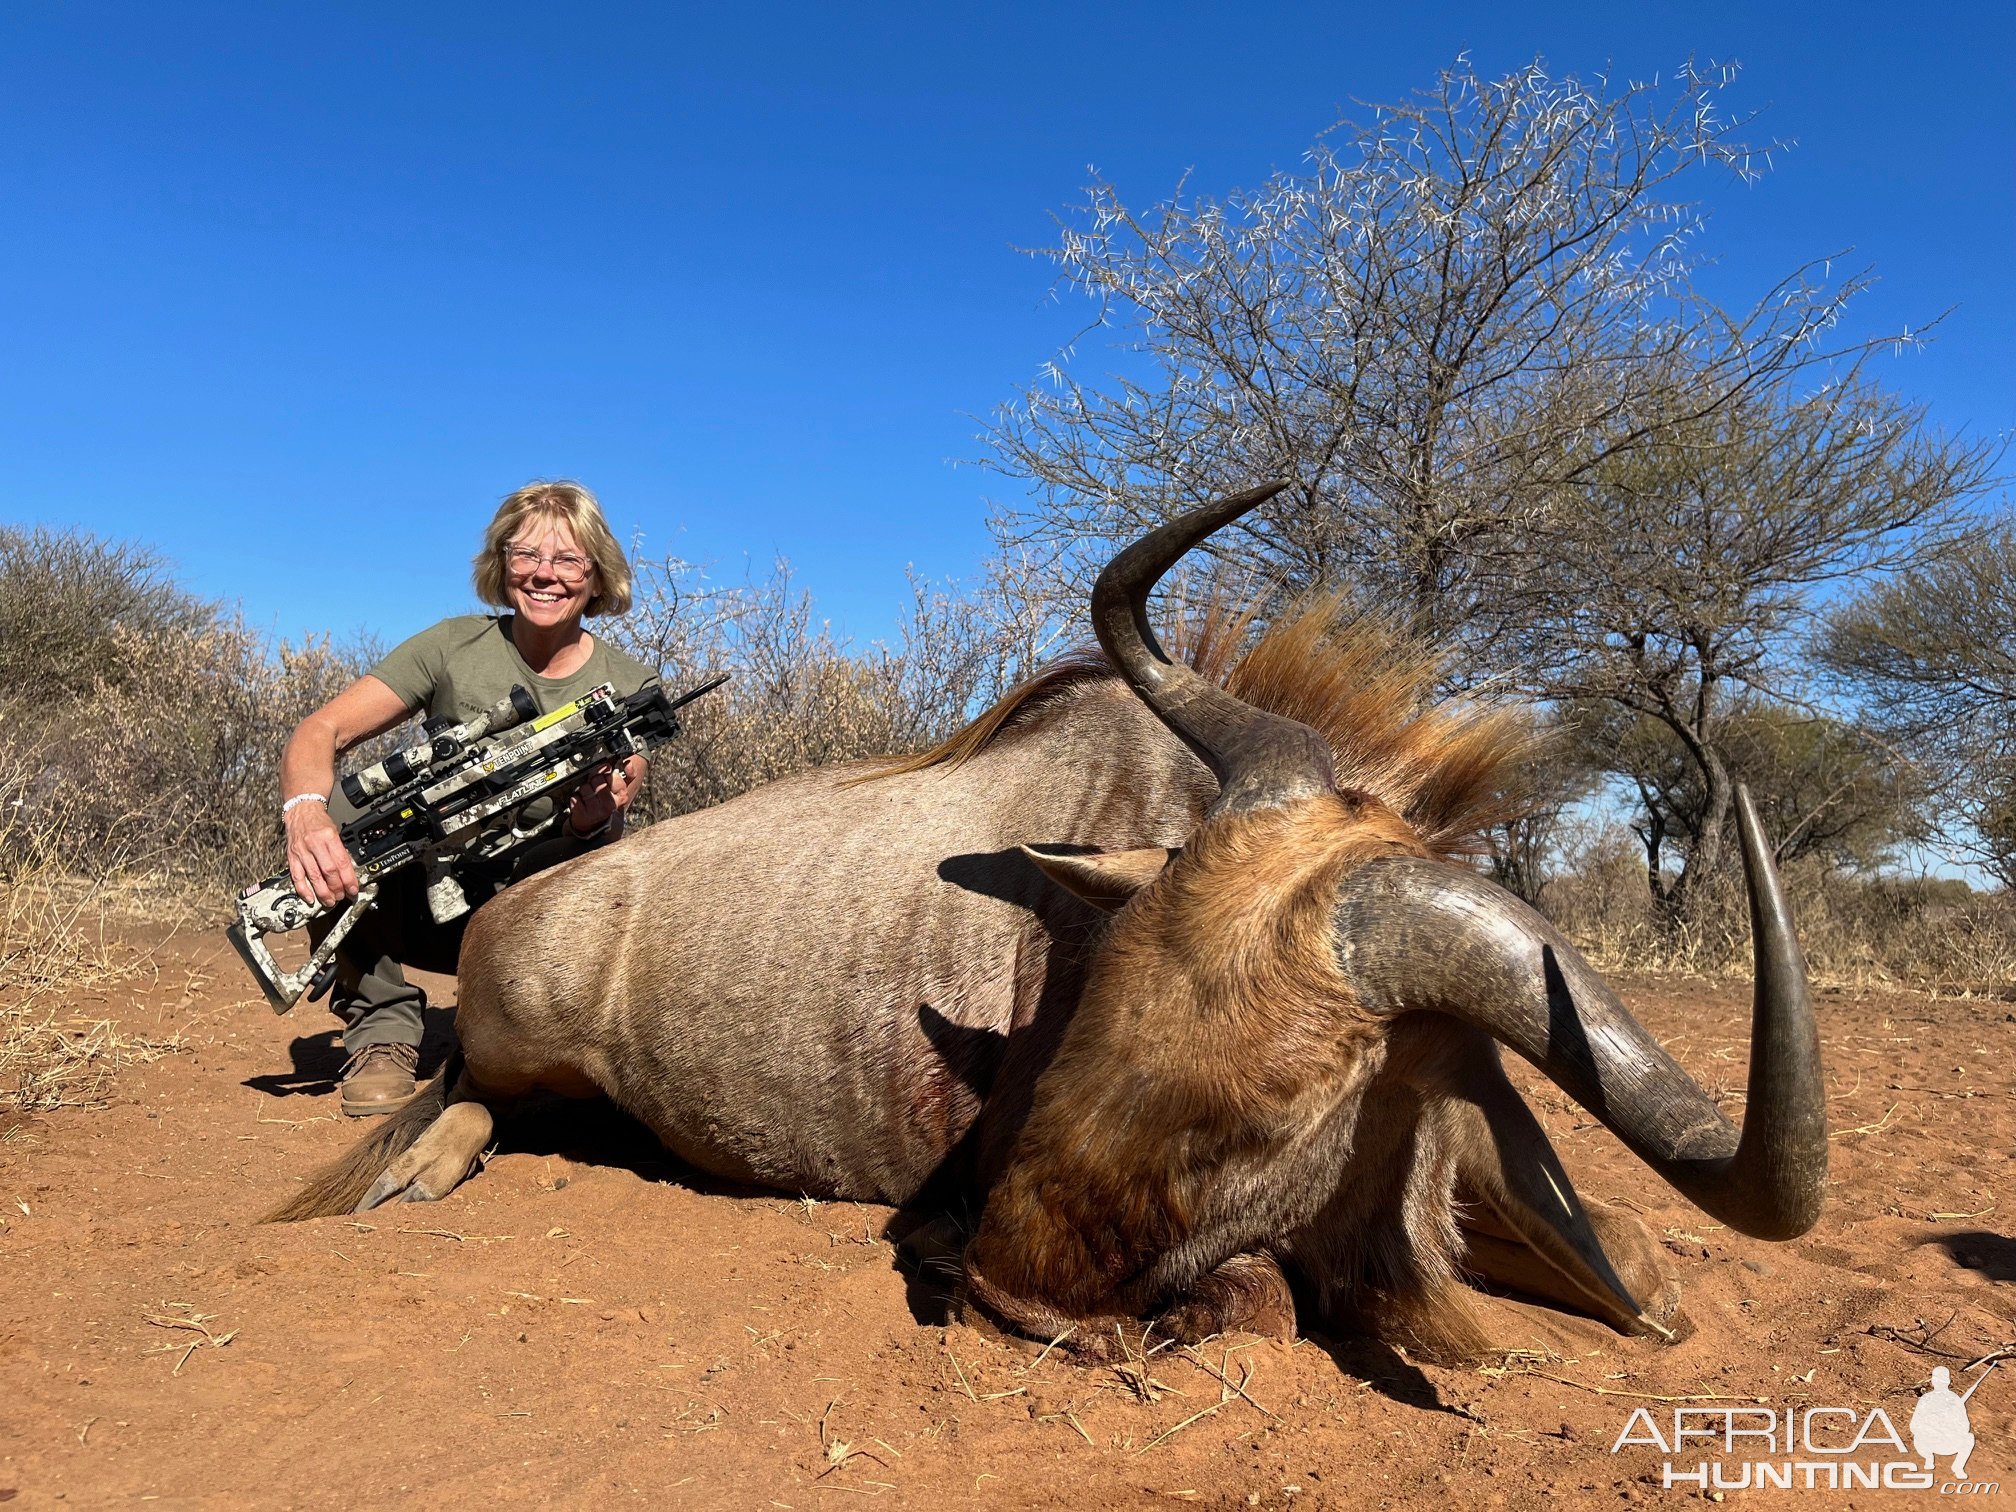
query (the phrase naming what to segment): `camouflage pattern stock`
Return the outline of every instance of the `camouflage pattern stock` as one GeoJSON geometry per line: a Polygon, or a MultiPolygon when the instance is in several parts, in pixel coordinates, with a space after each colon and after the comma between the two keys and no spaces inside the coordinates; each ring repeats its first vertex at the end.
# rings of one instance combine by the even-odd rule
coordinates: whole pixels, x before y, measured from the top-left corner
{"type": "Polygon", "coordinates": [[[352,804],[362,809],[371,800],[411,780],[414,776],[454,756],[489,735],[510,729],[537,715],[536,707],[524,689],[515,684],[505,698],[465,723],[438,731],[430,730],[427,739],[394,752],[381,761],[342,778],[342,791],[352,804]]]}
{"type": "Polygon", "coordinates": [[[602,764],[649,752],[678,734],[677,708],[726,681],[724,675],[672,701],[657,684],[621,700],[607,682],[560,709],[528,722],[517,701],[529,702],[522,689],[464,725],[441,730],[397,755],[355,776],[370,778],[372,806],[341,830],[361,886],[325,939],[297,972],[282,971],[263,937],[295,930],[332,910],[297,892],[287,871],[246,887],[235,900],[236,919],[226,934],[276,1012],[284,1015],[304,995],[317,1000],[334,980],[336,949],[376,898],[380,879],[414,864],[427,867],[429,908],[442,923],[468,910],[455,868],[472,861],[499,865],[525,847],[557,833],[567,813],[566,799],[602,764]],[[552,800],[540,818],[524,812],[539,798],[552,800]],[[411,764],[411,776],[393,782],[401,766],[411,764]]]}
{"type": "MultiPolygon", "coordinates": [[[[335,951],[375,901],[379,887],[377,879],[361,884],[358,893],[300,970],[290,973],[281,970],[262,939],[278,921],[298,918],[302,924],[329,911],[315,901],[299,899],[285,875],[249,889],[238,901],[240,919],[226,930],[227,938],[255,977],[276,1014],[285,1014],[306,991],[312,1000],[319,998],[328,985],[325,974],[333,977],[335,951]]],[[[301,926],[281,923],[280,930],[301,926]]]]}

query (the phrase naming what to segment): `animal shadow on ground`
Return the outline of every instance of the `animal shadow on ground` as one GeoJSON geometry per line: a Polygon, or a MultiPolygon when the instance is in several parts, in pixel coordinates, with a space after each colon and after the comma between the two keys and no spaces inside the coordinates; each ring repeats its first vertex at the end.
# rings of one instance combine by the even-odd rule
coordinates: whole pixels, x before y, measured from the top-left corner
{"type": "MultiPolygon", "coordinates": [[[[347,1059],[338,1028],[300,1035],[288,1047],[292,1066],[290,1071],[261,1074],[246,1078],[240,1085],[272,1096],[325,1095],[334,1090],[347,1059]]],[[[452,1009],[430,1007],[425,1010],[418,1077],[423,1083],[437,1074],[454,1046],[452,1009]]]]}
{"type": "MultiPolygon", "coordinates": [[[[496,1154],[555,1155],[579,1164],[626,1170],[649,1182],[672,1182],[708,1196],[790,1203],[790,1193],[707,1174],[667,1151],[650,1130],[606,1099],[578,1100],[539,1097],[529,1101],[499,1124],[496,1154]]],[[[928,1192],[915,1204],[894,1211],[878,1236],[892,1246],[891,1271],[903,1281],[908,1309],[920,1326],[943,1326],[955,1319],[961,1278],[959,1257],[975,1216],[958,1205],[950,1213],[928,1192]]]]}
{"type": "Polygon", "coordinates": [[[778,1197],[777,1192],[703,1173],[667,1150],[647,1127],[605,1098],[576,1099],[536,1094],[498,1120],[494,1153],[500,1155],[523,1154],[561,1157],[580,1165],[625,1170],[650,1183],[674,1182],[702,1194],[736,1197],[778,1197]]]}
{"type": "MultiPolygon", "coordinates": [[[[691,1166],[666,1149],[649,1129],[606,1099],[570,1099],[540,1096],[528,1100],[498,1123],[496,1153],[558,1156],[580,1165],[625,1170],[648,1182],[671,1182],[703,1195],[790,1203],[790,1193],[715,1176],[691,1166]]],[[[941,1326],[952,1320],[960,1280],[959,1255],[974,1218],[957,1205],[948,1213],[933,1189],[915,1204],[897,1210],[882,1227],[880,1237],[894,1247],[890,1269],[903,1280],[908,1308],[920,1326],[941,1326]]]]}
{"type": "Polygon", "coordinates": [[[1926,1242],[1941,1248],[1955,1264],[1976,1272],[1990,1280],[2002,1283],[2016,1282],[2016,1240],[1993,1232],[1975,1230],[1950,1233],[1926,1242]]]}
{"type": "Polygon", "coordinates": [[[1472,1415],[1462,1408],[1444,1401],[1436,1387],[1418,1367],[1383,1342],[1369,1337],[1341,1336],[1313,1333],[1306,1336],[1328,1354],[1343,1374],[1363,1381],[1376,1392],[1394,1402],[1411,1408],[1468,1418],[1472,1415]]]}
{"type": "Polygon", "coordinates": [[[885,1227],[882,1237],[894,1247],[894,1269],[903,1277],[906,1304],[914,1320],[922,1326],[943,1326],[958,1317],[962,1282],[961,1257],[966,1240],[970,1237],[976,1216],[963,1210],[948,1212],[932,1206],[918,1205],[897,1210],[885,1227]]]}

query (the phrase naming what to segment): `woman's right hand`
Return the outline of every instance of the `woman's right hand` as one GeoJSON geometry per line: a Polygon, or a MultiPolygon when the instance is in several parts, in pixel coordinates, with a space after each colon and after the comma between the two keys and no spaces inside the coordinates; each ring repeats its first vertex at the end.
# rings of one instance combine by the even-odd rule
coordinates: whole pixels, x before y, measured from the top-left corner
{"type": "Polygon", "coordinates": [[[303,899],[312,899],[327,907],[356,894],[359,886],[354,863],[325,804],[311,800],[297,805],[285,815],[288,869],[296,891],[303,899]]]}
{"type": "MultiPolygon", "coordinates": [[[[307,717],[295,729],[282,756],[280,777],[282,797],[334,792],[336,754],[363,739],[387,730],[405,718],[408,710],[399,695],[377,677],[367,674],[307,717]]],[[[324,800],[310,798],[283,809],[288,871],[298,896],[329,907],[358,892],[357,871],[324,800]]]]}

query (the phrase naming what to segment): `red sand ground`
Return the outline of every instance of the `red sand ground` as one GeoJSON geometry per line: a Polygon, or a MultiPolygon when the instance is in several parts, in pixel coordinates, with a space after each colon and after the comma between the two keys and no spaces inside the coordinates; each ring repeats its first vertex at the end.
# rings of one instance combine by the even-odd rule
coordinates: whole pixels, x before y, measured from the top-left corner
{"type": "MultiPolygon", "coordinates": [[[[302,1506],[522,1504],[828,1508],[875,1496],[897,1505],[1456,1507],[1699,1501],[1699,1489],[1663,1489],[1657,1448],[1611,1449],[1632,1408],[1736,1405],[1881,1407],[1901,1431],[1933,1364],[1955,1370],[2016,1340],[2016,1241],[2011,1238],[2016,1003],[1820,994],[1835,1131],[1832,1204],[1816,1232],[1788,1246],[1748,1241],[1703,1220],[1549,1087],[1531,1085],[1535,1105],[1585,1194],[1637,1207],[1673,1252],[1693,1333],[1667,1348],[1576,1325],[1558,1347],[1466,1368],[1429,1367],[1356,1339],[1222,1340],[1190,1354],[1169,1348],[1133,1370],[1086,1366],[941,1320],[934,1287],[905,1275],[881,1233],[888,1211],[694,1183],[614,1115],[555,1117],[514,1132],[485,1172],[443,1203],[281,1228],[249,1221],[361,1132],[336,1116],[330,1020],[314,1007],[274,1019],[221,943],[183,938],[162,944],[141,984],[76,996],[67,1007],[188,1048],[124,1073],[104,1109],[54,1112],[0,1131],[0,1504],[302,1506]]],[[[1726,988],[1673,982],[1625,984],[1631,1004],[1702,1082],[1740,1105],[1748,995],[1726,988]]],[[[2016,1490],[2016,1360],[1993,1373],[1970,1405],[1978,1443],[1969,1478],[2016,1490]]],[[[1938,1492],[1761,1492],[1765,1503],[1823,1507],[1922,1504],[1938,1492]]]]}

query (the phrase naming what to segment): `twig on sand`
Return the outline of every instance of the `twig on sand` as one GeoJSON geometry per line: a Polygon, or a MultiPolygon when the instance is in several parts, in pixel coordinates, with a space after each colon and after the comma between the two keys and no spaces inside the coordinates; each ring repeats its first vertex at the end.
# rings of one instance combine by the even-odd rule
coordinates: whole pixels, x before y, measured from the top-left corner
{"type": "Polygon", "coordinates": [[[816,1482],[838,1470],[854,1458],[866,1458],[887,1469],[887,1463],[869,1451],[853,1447],[845,1441],[838,1441],[828,1446],[829,1465],[814,1478],[816,1482]]]}
{"type": "MultiPolygon", "coordinates": [[[[170,1375],[178,1376],[195,1350],[207,1342],[214,1349],[226,1346],[235,1338],[237,1330],[218,1335],[212,1332],[207,1325],[215,1315],[196,1314],[191,1308],[184,1317],[165,1314],[143,1314],[144,1321],[153,1326],[169,1329],[188,1330],[202,1335],[201,1339],[192,1341],[185,1347],[173,1345],[162,1346],[163,1351],[182,1350],[170,1375]]],[[[188,1304],[172,1303],[168,1306],[188,1308],[188,1304]]]]}
{"type": "Polygon", "coordinates": [[[323,1121],[339,1121],[337,1115],[332,1113],[312,1116],[304,1119],[294,1119],[264,1116],[263,1110],[266,1099],[265,1094],[259,1094],[255,1103],[254,1114],[255,1122],[264,1125],[275,1125],[298,1129],[308,1123],[323,1121]]]}
{"type": "Polygon", "coordinates": [[[1213,1367],[1194,1346],[1184,1346],[1184,1352],[1199,1366],[1229,1388],[1268,1418],[1276,1419],[1277,1415],[1256,1400],[1246,1391],[1244,1383],[1234,1384],[1221,1369],[1213,1367]]]}
{"type": "Polygon", "coordinates": [[[1877,1122],[1835,1131],[1829,1134],[1830,1140],[1855,1135],[1873,1134],[1886,1128],[1902,1103],[1894,1103],[1877,1122]]]}
{"type": "Polygon", "coordinates": [[[1747,1394],[1709,1393],[1667,1395],[1640,1392],[1604,1387],[1538,1370],[1521,1372],[1549,1381],[1578,1388],[1602,1396],[1645,1400],[1663,1403],[1679,1403],[1709,1401],[1733,1401],[1751,1403],[1763,1403],[1767,1398],[1747,1394]]]}
{"type": "MultiPolygon", "coordinates": [[[[828,1439],[827,1434],[827,1420],[842,1401],[836,1397],[818,1417],[818,1448],[827,1460],[827,1468],[812,1477],[812,1483],[820,1482],[851,1460],[872,1460],[886,1471],[890,1464],[880,1456],[857,1448],[846,1439],[828,1439]]],[[[887,1486],[888,1482],[872,1482],[878,1486],[887,1486]]],[[[844,1490],[837,1485],[834,1490],[844,1490]]],[[[886,1450],[889,1445],[882,1443],[886,1450]]],[[[880,1444],[882,1439],[874,1439],[880,1444]]],[[[888,1450],[894,1455],[896,1450],[888,1450]]]]}
{"type": "Polygon", "coordinates": [[[961,1366],[947,1338],[945,1342],[946,1352],[953,1365],[961,1386],[971,1400],[977,1403],[979,1399],[961,1366]]]}
{"type": "Polygon", "coordinates": [[[2016,1358],[2016,1342],[2000,1345],[1977,1357],[1964,1352],[1936,1347],[1933,1343],[1958,1317],[1957,1310],[1945,1323],[1936,1328],[1929,1327],[1922,1318],[1914,1321],[1915,1334],[1892,1325],[1873,1324],[1865,1330],[1868,1336],[1894,1342],[1916,1352],[1940,1358],[1966,1362],[1962,1368],[1968,1369],[2010,1358],[2016,1358]]]}
{"type": "Polygon", "coordinates": [[[1236,1384],[1217,1371],[1221,1384],[1221,1395],[1219,1401],[1200,1410],[1159,1434],[1134,1452],[1138,1456],[1146,1453],[1195,1423],[1214,1414],[1234,1400],[1243,1399],[1259,1409],[1259,1404],[1247,1393],[1246,1388],[1252,1379],[1253,1367],[1242,1360],[1242,1377],[1236,1384]]]}
{"type": "Polygon", "coordinates": [[[1187,1394],[1152,1376],[1144,1363],[1130,1360],[1114,1367],[1116,1376],[1129,1388],[1142,1403],[1157,1402],[1164,1393],[1182,1396],[1187,1394]]]}
{"type": "Polygon", "coordinates": [[[1051,1417],[1061,1417],[1070,1424],[1073,1428],[1089,1446],[1097,1447],[1091,1437],[1072,1411],[1066,1409],[1060,1413],[1045,1415],[1051,1417]]]}
{"type": "Polygon", "coordinates": [[[1152,1439],[1135,1452],[1137,1456],[1148,1452],[1191,1425],[1217,1412],[1234,1398],[1229,1392],[1221,1396],[1221,1400],[1198,1411],[1152,1439]]]}
{"type": "Polygon", "coordinates": [[[1039,1354],[1026,1366],[1019,1373],[1026,1374],[1034,1369],[1075,1330],[1075,1325],[1067,1328],[1049,1342],[1039,1354]]]}

